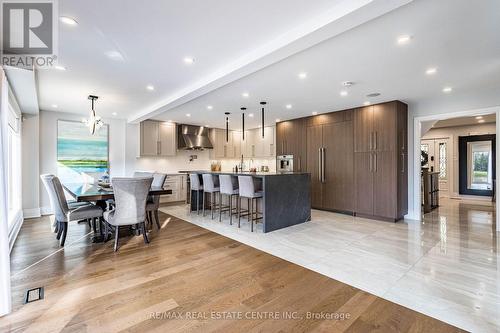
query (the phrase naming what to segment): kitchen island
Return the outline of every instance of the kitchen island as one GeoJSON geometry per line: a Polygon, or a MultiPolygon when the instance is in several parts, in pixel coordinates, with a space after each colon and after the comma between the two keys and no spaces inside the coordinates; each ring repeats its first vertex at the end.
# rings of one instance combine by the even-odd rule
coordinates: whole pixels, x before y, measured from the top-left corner
{"type": "MultiPolygon", "coordinates": [[[[201,175],[207,173],[216,175],[247,176],[251,176],[259,179],[262,183],[263,196],[259,205],[259,212],[262,213],[263,231],[265,233],[310,221],[311,217],[311,197],[310,193],[311,183],[311,178],[309,173],[299,172],[227,172],[202,171],[189,171],[189,173],[194,173],[199,175],[201,182],[202,179],[201,175]]],[[[191,196],[191,210],[196,210],[196,191],[192,191],[191,196]]],[[[199,195],[203,195],[201,190],[199,195]]]]}

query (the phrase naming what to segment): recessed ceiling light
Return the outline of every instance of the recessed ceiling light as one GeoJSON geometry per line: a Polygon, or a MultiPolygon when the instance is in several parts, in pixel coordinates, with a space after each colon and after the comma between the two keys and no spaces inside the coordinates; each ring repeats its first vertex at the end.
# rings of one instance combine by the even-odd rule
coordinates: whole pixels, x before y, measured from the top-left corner
{"type": "Polygon", "coordinates": [[[276,122],[280,122],[281,121],[278,117],[276,120],[276,122]]]}
{"type": "Polygon", "coordinates": [[[292,107],[292,105],[291,104],[287,104],[286,107],[287,109],[291,109],[292,107]]]}
{"type": "Polygon", "coordinates": [[[58,105],[56,104],[52,104],[52,108],[58,108],[58,105]]]}
{"type": "Polygon", "coordinates": [[[255,114],[251,113],[247,116],[252,117],[254,117],[254,115],[255,114]]]}
{"type": "Polygon", "coordinates": [[[111,50],[113,51],[106,51],[105,54],[109,59],[117,61],[124,61],[124,59],[123,55],[119,52],[115,50],[111,50]]]}
{"type": "Polygon", "coordinates": [[[67,68],[61,65],[57,65],[55,66],[54,67],[54,68],[61,71],[65,71],[66,69],[67,68]]]}
{"type": "Polygon", "coordinates": [[[354,82],[350,81],[344,81],[343,83],[342,81],[342,86],[346,87],[350,87],[354,85],[354,82]]]}
{"type": "Polygon", "coordinates": [[[319,113],[316,111],[314,111],[313,110],[312,115],[316,115],[319,113]]]}
{"type": "Polygon", "coordinates": [[[427,76],[428,75],[432,75],[436,74],[437,70],[437,68],[433,67],[432,68],[428,68],[426,71],[427,76]]]}
{"type": "Polygon", "coordinates": [[[65,16],[61,16],[59,19],[62,23],[73,26],[78,25],[78,22],[74,19],[70,17],[65,16]]]}
{"type": "Polygon", "coordinates": [[[153,85],[149,85],[145,88],[151,91],[154,91],[155,89],[155,87],[153,85]]]}
{"type": "Polygon", "coordinates": [[[113,112],[112,114],[113,116],[117,116],[117,112],[113,112]]]}
{"type": "Polygon", "coordinates": [[[445,93],[449,93],[452,92],[453,88],[452,90],[452,87],[445,87],[445,89],[444,87],[442,91],[445,93]]]}
{"type": "Polygon", "coordinates": [[[213,106],[209,105],[207,107],[208,110],[212,110],[213,108],[213,106]]]}
{"type": "Polygon", "coordinates": [[[248,92],[244,92],[243,94],[242,92],[242,96],[246,98],[249,97],[249,93],[248,92]]]}
{"type": "Polygon", "coordinates": [[[301,79],[305,79],[307,77],[307,73],[306,72],[302,72],[298,74],[298,77],[301,79]]]}
{"type": "Polygon", "coordinates": [[[370,105],[371,103],[369,101],[365,101],[363,104],[366,106],[370,105]]]}
{"type": "Polygon", "coordinates": [[[409,43],[412,38],[412,36],[408,35],[403,35],[398,37],[397,42],[398,44],[403,45],[409,43]]]}
{"type": "Polygon", "coordinates": [[[482,119],[483,119],[483,116],[476,116],[475,119],[479,119],[477,120],[482,119]]]}
{"type": "Polygon", "coordinates": [[[479,121],[478,119],[478,123],[483,123],[486,121],[484,119],[480,119],[479,121]]]}
{"type": "Polygon", "coordinates": [[[183,59],[186,64],[193,64],[195,60],[193,59],[195,58],[190,57],[186,57],[183,59]]]}
{"type": "Polygon", "coordinates": [[[187,117],[191,117],[191,114],[187,113],[189,114],[186,114],[187,117]]]}
{"type": "Polygon", "coordinates": [[[348,92],[344,90],[340,92],[340,95],[344,97],[348,95],[348,92]]]}

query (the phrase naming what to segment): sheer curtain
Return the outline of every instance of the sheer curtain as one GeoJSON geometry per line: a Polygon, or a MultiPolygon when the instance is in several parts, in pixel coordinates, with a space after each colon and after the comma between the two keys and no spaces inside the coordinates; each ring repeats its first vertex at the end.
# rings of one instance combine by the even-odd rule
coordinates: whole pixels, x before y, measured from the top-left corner
{"type": "Polygon", "coordinates": [[[6,78],[3,70],[0,66],[0,163],[0,250],[0,316],[10,313],[11,307],[10,272],[9,238],[8,240],[8,206],[7,187],[8,185],[6,169],[7,165],[7,153],[6,149],[7,145],[8,107],[8,88],[6,78]]]}

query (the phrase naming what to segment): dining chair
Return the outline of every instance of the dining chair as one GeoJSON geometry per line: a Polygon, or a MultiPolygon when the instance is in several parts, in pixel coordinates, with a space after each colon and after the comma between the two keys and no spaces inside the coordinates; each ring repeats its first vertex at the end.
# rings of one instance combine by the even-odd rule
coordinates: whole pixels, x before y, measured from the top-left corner
{"type": "Polygon", "coordinates": [[[199,215],[200,195],[200,191],[203,192],[203,184],[201,183],[199,174],[195,173],[191,173],[190,175],[189,173],[190,181],[190,198],[189,202],[191,203],[189,206],[189,213],[193,212],[191,210],[193,199],[192,195],[193,191],[196,191],[196,207],[197,215],[199,215]]]}
{"type": "Polygon", "coordinates": [[[51,206],[55,217],[57,233],[57,239],[60,240],[60,246],[64,246],[67,234],[68,227],[68,223],[72,221],[76,221],[90,219],[94,220],[94,233],[95,229],[96,218],[100,220],[103,215],[103,211],[102,208],[92,204],[82,205],[74,205],[70,206],[66,200],[65,194],[59,178],[51,174],[45,174],[40,176],[41,179],[48,193],[51,206]]]}
{"type": "Polygon", "coordinates": [[[146,218],[146,201],[153,181],[153,177],[137,177],[133,178],[113,178],[112,181],[114,192],[115,205],[113,209],[104,212],[105,228],[105,241],[108,241],[109,231],[109,227],[114,228],[115,234],[114,251],[118,250],[119,228],[122,226],[131,226],[136,225],[142,232],[145,244],[149,243],[145,224],[146,218]]]}
{"type": "MultiPolygon", "coordinates": [[[[153,220],[154,220],[159,231],[161,227],[159,220],[159,216],[158,212],[160,203],[160,195],[152,195],[148,196],[148,200],[146,206],[147,219],[152,226],[153,220]]],[[[153,178],[152,187],[163,187],[167,177],[167,175],[163,173],[154,173],[153,178]]]]}

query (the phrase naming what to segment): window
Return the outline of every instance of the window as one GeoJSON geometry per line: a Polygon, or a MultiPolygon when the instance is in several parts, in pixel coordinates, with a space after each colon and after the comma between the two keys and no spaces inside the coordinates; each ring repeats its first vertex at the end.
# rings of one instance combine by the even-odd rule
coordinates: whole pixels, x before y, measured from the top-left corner
{"type": "Polygon", "coordinates": [[[22,191],[21,184],[21,149],[20,126],[20,118],[14,110],[14,108],[11,103],[9,103],[8,128],[7,136],[8,136],[7,156],[8,160],[7,166],[8,188],[8,214],[9,232],[21,210],[21,200],[22,196],[21,191],[22,191]]]}
{"type": "Polygon", "coordinates": [[[439,145],[439,170],[440,173],[438,178],[445,179],[447,178],[447,144],[444,142],[440,142],[439,145]]]}
{"type": "Polygon", "coordinates": [[[469,159],[468,163],[469,167],[469,182],[468,187],[469,189],[484,190],[492,190],[492,158],[491,154],[492,150],[492,145],[490,141],[478,141],[468,143],[469,147],[469,159]]]}

